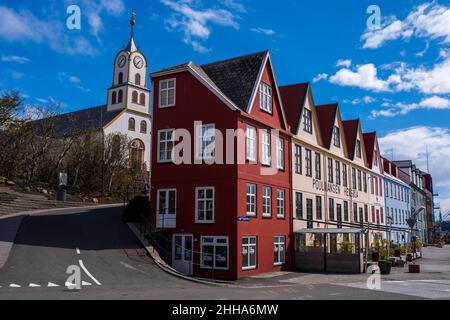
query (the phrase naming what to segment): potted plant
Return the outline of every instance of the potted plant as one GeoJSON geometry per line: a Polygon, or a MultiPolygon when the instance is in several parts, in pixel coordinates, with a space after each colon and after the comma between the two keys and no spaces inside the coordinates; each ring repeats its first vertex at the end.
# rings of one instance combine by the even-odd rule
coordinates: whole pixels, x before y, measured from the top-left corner
{"type": "Polygon", "coordinates": [[[392,265],[392,261],[380,260],[379,259],[378,264],[380,271],[381,274],[390,274],[391,269],[392,265]]]}
{"type": "Polygon", "coordinates": [[[350,241],[344,240],[343,240],[340,245],[341,247],[341,253],[352,253],[353,249],[353,246],[350,241]]]}

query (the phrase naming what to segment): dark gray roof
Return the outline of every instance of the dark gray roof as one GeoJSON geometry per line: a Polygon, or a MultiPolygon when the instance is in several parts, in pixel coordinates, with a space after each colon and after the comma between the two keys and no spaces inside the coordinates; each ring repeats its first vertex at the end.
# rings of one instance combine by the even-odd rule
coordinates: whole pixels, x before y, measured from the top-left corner
{"type": "Polygon", "coordinates": [[[74,134],[83,132],[99,130],[105,125],[112,121],[122,110],[112,111],[107,111],[106,105],[100,105],[102,106],[93,107],[68,113],[63,114],[40,120],[37,120],[33,122],[39,132],[40,128],[51,126],[55,136],[61,136],[74,134]]]}
{"type": "Polygon", "coordinates": [[[263,62],[268,52],[267,50],[260,52],[225,60],[202,65],[200,66],[208,76],[215,84],[236,106],[245,111],[248,111],[247,107],[253,91],[253,89],[263,62]]]}

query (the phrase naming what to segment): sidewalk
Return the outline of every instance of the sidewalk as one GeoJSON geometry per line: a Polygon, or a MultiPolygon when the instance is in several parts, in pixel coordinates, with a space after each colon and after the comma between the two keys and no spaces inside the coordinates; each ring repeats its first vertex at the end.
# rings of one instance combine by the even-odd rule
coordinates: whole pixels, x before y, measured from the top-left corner
{"type": "Polygon", "coordinates": [[[47,199],[44,195],[39,194],[23,193],[18,192],[8,187],[4,186],[0,186],[0,217],[20,212],[35,210],[46,209],[59,208],[78,207],[87,205],[87,203],[81,202],[65,202],[47,199]]]}

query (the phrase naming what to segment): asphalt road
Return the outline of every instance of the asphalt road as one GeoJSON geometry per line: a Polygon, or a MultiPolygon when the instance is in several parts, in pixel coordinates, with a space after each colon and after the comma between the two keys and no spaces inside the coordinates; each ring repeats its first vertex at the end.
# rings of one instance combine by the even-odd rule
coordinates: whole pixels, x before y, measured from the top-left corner
{"type": "Polygon", "coordinates": [[[195,299],[205,300],[210,299],[335,299],[415,299],[414,295],[363,289],[355,287],[322,283],[311,285],[305,285],[301,283],[287,283],[283,285],[272,285],[244,288],[221,287],[196,283],[171,276],[157,267],[150,257],[146,255],[139,241],[121,220],[122,208],[109,208],[107,209],[76,209],[31,216],[25,218],[19,231],[7,263],[0,271],[0,299],[195,299]],[[69,275],[65,272],[69,266],[77,266],[81,272],[83,284],[80,290],[71,290],[64,286],[69,275]]]}

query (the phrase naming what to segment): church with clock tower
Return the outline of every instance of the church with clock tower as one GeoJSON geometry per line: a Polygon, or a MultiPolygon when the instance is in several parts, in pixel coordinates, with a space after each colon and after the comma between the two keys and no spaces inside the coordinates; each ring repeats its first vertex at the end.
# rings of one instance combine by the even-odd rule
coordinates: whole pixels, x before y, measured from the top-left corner
{"type": "Polygon", "coordinates": [[[149,170],[150,166],[150,150],[152,118],[150,112],[150,99],[151,93],[148,87],[148,64],[146,56],[137,47],[134,40],[134,30],[135,22],[134,12],[130,21],[131,29],[131,35],[127,46],[121,49],[115,56],[113,68],[112,84],[107,90],[106,104],[59,115],[52,118],[57,135],[65,135],[76,134],[80,132],[101,132],[104,137],[116,134],[123,134],[127,136],[130,142],[129,149],[130,162],[134,165],[138,165],[149,170]]]}

